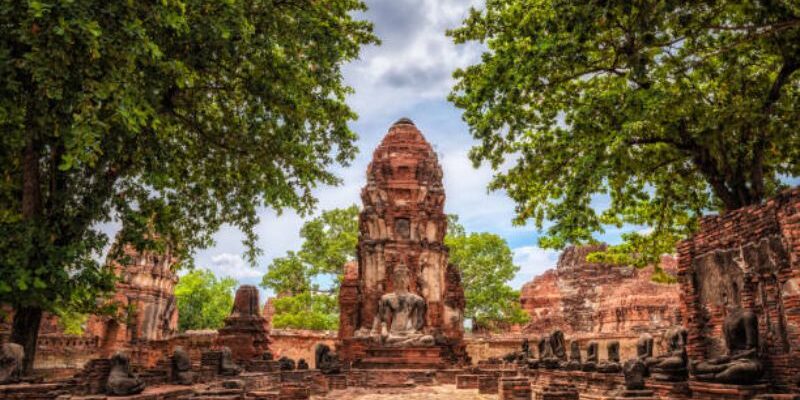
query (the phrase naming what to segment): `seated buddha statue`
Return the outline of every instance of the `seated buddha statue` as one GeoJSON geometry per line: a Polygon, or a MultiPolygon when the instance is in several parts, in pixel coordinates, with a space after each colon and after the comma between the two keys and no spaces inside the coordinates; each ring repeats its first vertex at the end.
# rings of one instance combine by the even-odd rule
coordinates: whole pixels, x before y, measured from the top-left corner
{"type": "Polygon", "coordinates": [[[607,360],[602,362],[597,363],[596,370],[602,373],[616,373],[620,372],[622,368],[620,364],[619,345],[619,341],[610,341],[607,345],[607,360]]]}
{"type": "Polygon", "coordinates": [[[753,312],[736,307],[731,307],[723,325],[723,332],[728,354],[700,362],[692,363],[691,373],[697,380],[743,385],[756,383],[763,375],[763,367],[758,355],[758,321],[756,316],[753,312]]]}
{"type": "Polygon", "coordinates": [[[381,296],[372,329],[371,336],[384,345],[391,346],[430,346],[434,344],[434,339],[432,335],[425,334],[422,330],[424,326],[427,309],[427,305],[425,299],[418,295],[408,291],[409,283],[408,270],[405,265],[401,264],[394,269],[393,278],[394,291],[381,296]]]}
{"type": "Polygon", "coordinates": [[[585,372],[592,372],[596,371],[597,366],[599,357],[599,346],[597,342],[592,341],[587,344],[587,352],[586,359],[582,366],[581,370],[585,372]]]}
{"type": "Polygon", "coordinates": [[[655,357],[649,357],[644,360],[652,377],[657,380],[666,381],[681,381],[686,380],[688,374],[687,369],[687,355],[685,347],[687,342],[687,331],[683,327],[678,326],[668,329],[664,334],[664,338],[667,348],[665,353],[655,357]]]}

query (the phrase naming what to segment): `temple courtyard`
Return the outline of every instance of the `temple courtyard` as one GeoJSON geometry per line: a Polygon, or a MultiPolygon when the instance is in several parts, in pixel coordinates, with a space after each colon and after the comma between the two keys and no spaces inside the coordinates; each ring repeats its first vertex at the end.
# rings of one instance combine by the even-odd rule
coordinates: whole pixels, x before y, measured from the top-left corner
{"type": "Polygon", "coordinates": [[[447,227],[441,169],[434,150],[410,119],[400,119],[392,126],[373,154],[362,195],[357,262],[346,264],[339,294],[340,321],[338,333],[271,329],[269,303],[262,309],[257,288],[243,284],[236,292],[233,307],[222,329],[177,333],[173,289],[177,279],[170,267],[173,260],[169,254],[138,253],[128,246],[129,264],[114,264],[115,272],[125,278],[117,285],[117,298],[139,310],[125,322],[100,316],[88,320],[85,336],[66,335],[46,316],[33,375],[21,376],[22,346],[4,343],[0,360],[0,399],[97,400],[111,398],[138,400],[466,399],[541,400],[594,399],[672,400],[677,399],[800,399],[800,190],[790,190],[760,206],[703,219],[698,233],[680,243],[675,256],[662,257],[663,269],[677,277],[677,284],[658,284],[649,279],[649,271],[587,263],[585,256],[603,246],[571,247],[563,252],[555,269],[533,279],[522,290],[520,304],[531,317],[527,325],[496,334],[465,334],[463,319],[465,299],[460,273],[450,262],[443,241],[447,227]]]}

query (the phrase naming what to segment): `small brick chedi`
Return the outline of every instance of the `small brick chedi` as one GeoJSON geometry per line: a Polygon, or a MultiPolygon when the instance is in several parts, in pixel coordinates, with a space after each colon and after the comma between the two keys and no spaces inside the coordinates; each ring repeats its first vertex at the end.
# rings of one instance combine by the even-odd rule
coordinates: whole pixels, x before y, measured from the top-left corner
{"type": "Polygon", "coordinates": [[[359,219],[358,263],[346,266],[345,278],[340,291],[340,310],[339,351],[341,357],[359,367],[372,368],[437,367],[464,361],[466,356],[462,340],[464,299],[459,273],[448,261],[448,251],[443,242],[447,227],[447,220],[443,209],[445,198],[442,182],[442,170],[431,146],[412,122],[405,118],[396,122],[375,151],[367,172],[367,183],[362,192],[363,209],[359,219]]]}
{"type": "Polygon", "coordinates": [[[250,285],[242,285],[237,290],[235,295],[232,313],[225,319],[225,326],[218,331],[218,335],[214,344],[219,347],[230,347],[232,354],[232,358],[238,363],[246,363],[253,359],[261,357],[263,353],[268,351],[269,339],[268,323],[265,318],[261,315],[259,303],[259,293],[257,287],[250,285]]]}

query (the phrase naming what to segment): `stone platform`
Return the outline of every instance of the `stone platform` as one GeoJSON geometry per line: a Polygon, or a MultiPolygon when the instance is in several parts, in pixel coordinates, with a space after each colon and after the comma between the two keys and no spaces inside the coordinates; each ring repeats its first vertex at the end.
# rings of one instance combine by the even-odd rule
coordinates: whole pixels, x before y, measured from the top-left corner
{"type": "Polygon", "coordinates": [[[734,385],[690,380],[688,384],[691,391],[691,399],[706,400],[748,400],[760,395],[769,393],[768,385],[764,384],[752,385],[734,385]]]}
{"type": "Polygon", "coordinates": [[[624,388],[624,378],[622,374],[610,374],[594,372],[537,369],[526,372],[529,378],[534,392],[539,393],[543,393],[550,387],[574,387],[580,395],[580,399],[601,400],[612,399],[616,393],[620,393],[624,388]]]}
{"type": "Polygon", "coordinates": [[[354,367],[358,369],[441,369],[447,367],[443,360],[443,348],[438,346],[420,347],[391,347],[373,346],[366,349],[364,358],[355,362],[354,367]]]}

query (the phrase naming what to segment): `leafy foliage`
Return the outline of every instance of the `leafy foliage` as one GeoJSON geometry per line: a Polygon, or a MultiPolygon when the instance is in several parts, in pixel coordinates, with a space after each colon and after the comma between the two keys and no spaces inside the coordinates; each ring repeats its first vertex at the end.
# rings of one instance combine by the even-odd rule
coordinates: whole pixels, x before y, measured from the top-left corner
{"type": "Polygon", "coordinates": [[[320,330],[338,330],[339,317],[337,296],[327,293],[314,293],[307,291],[295,295],[276,298],[274,302],[275,312],[272,322],[273,328],[290,328],[320,330]]]}
{"type": "Polygon", "coordinates": [[[275,293],[288,295],[321,290],[337,292],[344,264],[355,259],[358,236],[358,206],[352,205],[346,208],[339,208],[323,211],[320,216],[306,221],[301,228],[300,235],[303,241],[299,252],[289,251],[286,256],[274,259],[267,272],[262,279],[261,287],[272,289],[275,293]],[[323,275],[332,275],[335,279],[332,286],[327,288],[320,288],[314,279],[323,275]]]}
{"type": "Polygon", "coordinates": [[[234,303],[233,291],[238,284],[235,279],[228,277],[218,279],[209,269],[195,269],[182,276],[174,289],[178,307],[179,331],[206,329],[218,329],[224,326],[224,319],[229,315],[234,303]]]}
{"type": "Polygon", "coordinates": [[[705,1],[683,2],[668,0],[601,2],[576,2],[561,0],[488,0],[484,10],[473,10],[462,27],[449,32],[456,42],[481,41],[488,47],[479,64],[455,72],[457,81],[450,98],[464,113],[464,118],[479,144],[470,151],[474,164],[487,163],[498,169],[511,156],[515,161],[510,169],[497,175],[490,188],[506,190],[517,205],[516,224],[533,220],[541,230],[545,221],[553,221],[540,241],[541,246],[560,248],[570,243],[591,242],[607,226],[651,227],[650,233],[628,233],[624,243],[593,259],[640,265],[658,262],[659,254],[673,251],[675,242],[695,230],[697,217],[711,210],[730,210],[757,203],[781,189],[781,177],[800,175],[800,121],[797,117],[800,91],[800,6],[795,1],[705,1]],[[611,200],[603,210],[604,198],[611,200]]]}
{"type": "Polygon", "coordinates": [[[83,334],[85,330],[85,325],[89,316],[88,314],[76,312],[68,309],[64,310],[56,309],[56,313],[58,316],[58,324],[59,326],[65,334],[78,336],[83,334]]]}
{"type": "Polygon", "coordinates": [[[298,254],[293,251],[289,251],[285,257],[275,258],[270,265],[266,274],[262,278],[261,287],[272,289],[276,294],[285,294],[290,295],[296,293],[301,293],[311,291],[313,274],[311,272],[311,267],[304,263],[298,254]]]}
{"type": "MultiPolygon", "coordinates": [[[[288,208],[306,212],[314,205],[311,188],[340,182],[328,169],[334,164],[346,164],[355,156],[354,135],[347,123],[356,116],[344,101],[351,89],[343,83],[341,64],[358,56],[361,46],[377,42],[370,23],[352,17],[366,7],[360,0],[326,0],[303,3],[269,0],[212,2],[193,0],[167,0],[159,2],[104,0],[45,2],[46,1],[0,2],[0,166],[0,302],[30,309],[29,316],[68,300],[91,308],[98,292],[113,290],[112,274],[96,261],[108,239],[96,228],[115,215],[125,227],[120,239],[143,248],[172,244],[182,261],[189,264],[194,249],[211,244],[211,236],[223,223],[235,226],[245,232],[248,258],[253,263],[259,252],[256,246],[257,207],[288,208]]],[[[25,342],[29,354],[37,331],[15,324],[12,340],[25,342]]]]}
{"type": "Polygon", "coordinates": [[[303,242],[299,251],[289,251],[285,257],[275,258],[262,279],[261,287],[272,289],[279,296],[275,301],[275,313],[273,319],[273,326],[279,328],[287,327],[305,329],[338,329],[338,304],[336,300],[343,267],[346,262],[355,259],[358,234],[358,206],[323,211],[321,215],[305,222],[300,232],[303,242]],[[324,276],[333,278],[332,283],[329,287],[321,288],[316,279],[324,276]]]}
{"type": "Polygon", "coordinates": [[[506,284],[519,271],[519,267],[513,264],[512,253],[505,240],[497,235],[489,233],[466,233],[465,229],[458,222],[457,216],[448,215],[448,233],[445,242],[449,249],[450,262],[457,266],[461,271],[466,300],[465,317],[473,320],[473,329],[480,328],[494,330],[504,328],[510,325],[525,323],[529,317],[520,307],[518,292],[506,284]]]}

